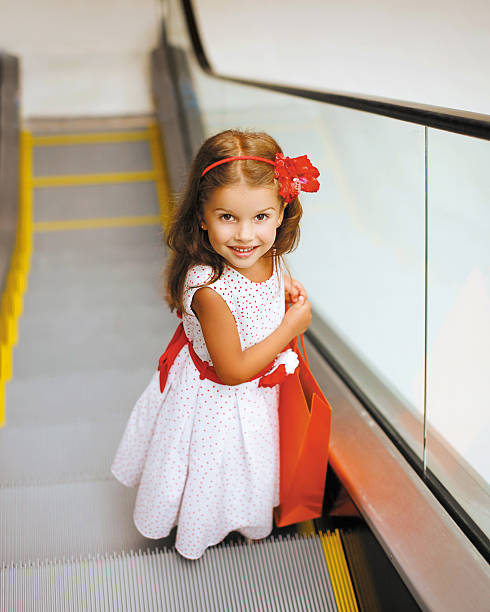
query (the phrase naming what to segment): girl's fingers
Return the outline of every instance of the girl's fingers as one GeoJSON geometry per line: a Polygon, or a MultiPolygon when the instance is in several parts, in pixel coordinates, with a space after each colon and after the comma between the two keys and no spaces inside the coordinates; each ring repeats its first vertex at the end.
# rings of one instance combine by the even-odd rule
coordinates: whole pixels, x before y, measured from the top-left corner
{"type": "Polygon", "coordinates": [[[301,294],[290,308],[300,309],[304,306],[306,301],[304,297],[301,294]]]}
{"type": "Polygon", "coordinates": [[[298,281],[294,281],[294,285],[293,285],[295,292],[296,290],[297,295],[302,295],[305,299],[307,298],[307,294],[305,289],[303,285],[298,281]]]}
{"type": "Polygon", "coordinates": [[[294,279],[290,278],[287,282],[285,287],[286,299],[289,303],[297,303],[299,296],[303,296],[305,300],[308,298],[306,291],[303,286],[300,282],[294,279]]]}

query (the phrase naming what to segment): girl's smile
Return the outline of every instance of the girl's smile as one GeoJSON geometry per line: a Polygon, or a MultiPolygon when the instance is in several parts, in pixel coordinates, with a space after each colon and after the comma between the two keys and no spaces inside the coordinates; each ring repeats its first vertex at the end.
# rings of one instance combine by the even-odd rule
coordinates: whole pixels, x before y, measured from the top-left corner
{"type": "Polygon", "coordinates": [[[213,249],[226,260],[231,267],[244,271],[245,276],[253,276],[262,265],[261,258],[269,252],[276,240],[276,231],[283,219],[283,212],[282,203],[274,187],[250,187],[244,183],[228,187],[217,188],[204,206],[202,228],[207,230],[209,241],[213,249]]]}
{"type": "Polygon", "coordinates": [[[240,257],[245,258],[249,257],[255,250],[258,247],[239,248],[241,247],[230,247],[230,248],[234,253],[235,254],[240,257]]]}

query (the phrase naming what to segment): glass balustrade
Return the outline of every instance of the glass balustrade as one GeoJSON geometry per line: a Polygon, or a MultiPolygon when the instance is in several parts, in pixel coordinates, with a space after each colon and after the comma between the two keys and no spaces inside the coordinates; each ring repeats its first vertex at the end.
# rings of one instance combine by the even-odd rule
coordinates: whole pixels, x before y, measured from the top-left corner
{"type": "Polygon", "coordinates": [[[424,457],[424,409],[427,428],[426,465],[481,528],[489,534],[490,486],[489,416],[490,309],[490,143],[381,116],[213,78],[201,71],[192,53],[179,2],[170,2],[167,23],[169,41],[187,55],[191,82],[181,80],[182,98],[188,101],[190,114],[199,109],[203,134],[190,136],[195,150],[203,137],[234,127],[270,132],[289,156],[307,154],[320,171],[321,192],[301,195],[304,212],[300,247],[286,259],[293,273],[307,288],[316,316],[315,333],[372,403],[421,461],[424,457]],[[427,363],[425,352],[425,323],[426,291],[428,296],[427,363]],[[426,279],[426,239],[428,235],[428,275],[426,279]]]}
{"type": "Polygon", "coordinates": [[[427,380],[427,465],[485,533],[490,536],[490,398],[490,142],[433,129],[429,129],[427,139],[428,159],[428,315],[427,380]]]}

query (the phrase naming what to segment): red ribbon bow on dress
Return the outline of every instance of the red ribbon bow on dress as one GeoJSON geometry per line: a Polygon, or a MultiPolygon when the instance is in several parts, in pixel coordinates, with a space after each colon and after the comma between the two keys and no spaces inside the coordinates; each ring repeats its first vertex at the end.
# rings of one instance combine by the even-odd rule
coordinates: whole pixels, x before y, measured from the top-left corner
{"type": "MultiPolygon", "coordinates": [[[[208,379],[220,384],[224,384],[218,376],[213,366],[208,363],[201,360],[194,350],[192,344],[186,337],[182,322],[177,328],[167,348],[159,359],[158,368],[159,372],[160,390],[163,394],[171,367],[183,347],[188,344],[190,355],[194,363],[200,374],[200,380],[208,379]]],[[[250,380],[260,379],[259,386],[267,387],[271,387],[282,382],[286,378],[287,374],[284,364],[279,365],[275,370],[268,374],[267,373],[275,363],[271,363],[250,380]]]]}
{"type": "Polygon", "coordinates": [[[281,364],[272,372],[261,377],[258,386],[261,387],[272,387],[283,382],[288,374],[287,375],[286,369],[284,364],[281,364]]]}
{"type": "Polygon", "coordinates": [[[305,155],[294,158],[286,157],[280,153],[276,153],[275,160],[275,170],[274,177],[279,180],[281,186],[278,194],[283,198],[286,203],[292,202],[299,195],[300,191],[311,192],[315,192],[319,190],[320,185],[317,179],[320,174],[317,168],[313,166],[307,156],[305,155]]]}

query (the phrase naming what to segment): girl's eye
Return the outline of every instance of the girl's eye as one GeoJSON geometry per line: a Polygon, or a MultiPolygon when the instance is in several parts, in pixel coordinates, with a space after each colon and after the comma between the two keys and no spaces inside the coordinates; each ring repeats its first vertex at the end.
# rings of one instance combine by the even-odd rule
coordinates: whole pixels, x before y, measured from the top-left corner
{"type": "Polygon", "coordinates": [[[233,218],[232,214],[226,213],[222,215],[221,214],[221,219],[223,219],[225,221],[231,221],[233,218]]]}
{"type": "Polygon", "coordinates": [[[256,214],[256,218],[259,222],[260,221],[264,220],[268,218],[268,215],[265,213],[261,213],[257,215],[256,214]]]}

